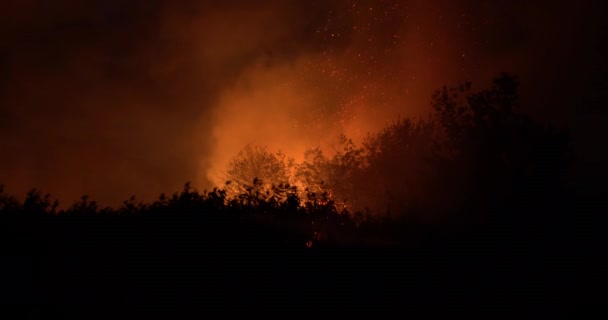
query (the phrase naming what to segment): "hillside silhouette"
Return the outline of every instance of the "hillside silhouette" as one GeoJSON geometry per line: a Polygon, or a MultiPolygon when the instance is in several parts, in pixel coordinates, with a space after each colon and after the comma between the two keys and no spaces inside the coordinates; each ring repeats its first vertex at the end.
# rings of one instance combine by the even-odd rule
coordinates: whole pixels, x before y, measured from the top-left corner
{"type": "MultiPolygon", "coordinates": [[[[1,243],[6,258],[2,270],[5,286],[4,303],[27,306],[29,315],[43,315],[51,311],[63,314],[112,310],[116,306],[147,306],[148,313],[158,306],[189,303],[206,310],[224,304],[235,307],[281,307],[354,309],[428,307],[444,303],[458,306],[483,308],[528,305],[556,310],[571,308],[571,296],[584,279],[577,278],[578,270],[598,258],[592,246],[583,248],[577,210],[577,196],[569,183],[573,158],[568,131],[539,122],[519,112],[518,78],[502,73],[486,90],[474,91],[468,82],[454,88],[442,88],[433,95],[432,113],[425,119],[401,119],[370,137],[360,147],[344,136],[343,149],[330,156],[317,149],[308,150],[304,162],[297,165],[260,147],[249,146],[232,162],[227,185],[199,193],[188,182],[181,191],[145,204],[133,197],[118,208],[102,207],[86,196],[62,210],[57,201],[33,188],[21,202],[0,190],[1,243]],[[253,171],[251,163],[267,165],[253,171]]],[[[592,302],[585,291],[578,297],[592,302]]],[[[594,269],[590,267],[588,275],[594,277],[594,269]]]]}

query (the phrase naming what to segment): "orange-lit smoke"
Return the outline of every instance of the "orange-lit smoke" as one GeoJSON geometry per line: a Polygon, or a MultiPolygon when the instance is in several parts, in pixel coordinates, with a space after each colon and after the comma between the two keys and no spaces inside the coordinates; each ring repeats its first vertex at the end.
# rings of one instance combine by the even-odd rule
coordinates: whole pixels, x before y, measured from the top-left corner
{"type": "Polygon", "coordinates": [[[294,59],[275,59],[271,53],[260,57],[240,74],[237,81],[223,89],[213,114],[213,145],[210,166],[203,165],[198,176],[206,177],[219,186],[224,182],[223,172],[229,160],[246,145],[251,143],[265,145],[272,151],[281,151],[298,162],[307,148],[328,145],[341,134],[360,143],[369,133],[379,130],[399,118],[424,116],[428,109],[431,92],[445,82],[458,81],[473,75],[474,70],[463,57],[464,46],[453,38],[453,31],[448,27],[449,17],[435,16],[442,8],[417,0],[404,7],[399,1],[342,1],[340,11],[329,11],[327,16],[314,27],[312,36],[317,46],[317,51],[299,53],[294,59]]]}
{"type": "MultiPolygon", "coordinates": [[[[533,96],[541,86],[525,79],[535,79],[533,75],[538,66],[530,61],[531,56],[540,62],[539,55],[559,43],[560,53],[569,52],[568,40],[551,38],[552,42],[544,34],[548,26],[558,26],[559,13],[566,11],[565,7],[553,7],[551,13],[543,17],[544,24],[537,26],[536,8],[522,3],[481,5],[455,1],[366,1],[343,0],[331,2],[317,20],[308,41],[315,50],[302,51],[289,59],[273,57],[274,47],[243,70],[236,82],[224,88],[213,114],[213,143],[210,165],[202,167],[199,176],[207,177],[216,184],[224,183],[221,174],[230,158],[248,143],[265,145],[272,151],[280,150],[296,160],[300,159],[305,148],[327,145],[341,133],[359,143],[371,132],[377,131],[399,118],[425,116],[429,110],[430,95],[444,84],[450,85],[469,80],[475,83],[486,83],[502,70],[520,75],[524,80],[524,95],[533,96]]],[[[570,7],[572,16],[580,16],[584,6],[570,7]]],[[[276,25],[273,29],[285,30],[291,22],[276,25]]]]}
{"type": "Polygon", "coordinates": [[[440,86],[468,80],[482,84],[502,70],[521,75],[523,92],[540,93],[542,103],[547,92],[574,90],[579,94],[592,79],[590,70],[599,70],[600,50],[593,58],[577,48],[595,45],[601,11],[588,2],[558,4],[552,1],[483,2],[464,0],[386,0],[268,1],[109,1],[93,0],[77,5],[72,0],[43,1],[6,1],[0,3],[0,10],[9,18],[0,20],[0,181],[10,193],[23,194],[33,186],[55,195],[66,205],[86,193],[103,204],[116,205],[133,194],[146,201],[163,192],[174,192],[190,179],[199,190],[223,183],[220,174],[231,157],[249,142],[267,146],[270,151],[281,150],[298,161],[304,149],[329,143],[341,133],[358,141],[399,117],[423,117],[428,110],[431,93],[440,86]],[[583,24],[567,23],[562,17],[566,16],[573,21],[587,21],[583,24]],[[594,20],[584,15],[595,12],[594,20]]]}

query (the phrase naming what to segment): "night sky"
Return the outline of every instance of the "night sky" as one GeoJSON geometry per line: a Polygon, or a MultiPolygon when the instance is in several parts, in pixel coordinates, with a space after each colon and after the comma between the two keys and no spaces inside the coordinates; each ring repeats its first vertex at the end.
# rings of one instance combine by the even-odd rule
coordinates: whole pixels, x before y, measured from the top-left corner
{"type": "Polygon", "coordinates": [[[188,180],[200,190],[221,183],[218,173],[246,143],[259,143],[297,158],[308,147],[318,145],[343,133],[357,140],[400,117],[417,117],[426,115],[433,90],[471,80],[476,88],[484,88],[493,77],[504,71],[521,77],[524,111],[539,119],[571,128],[580,159],[586,159],[586,175],[591,177],[593,165],[599,163],[593,142],[608,89],[605,1],[474,1],[470,0],[398,1],[385,0],[267,1],[224,0],[220,1],[5,0],[0,3],[0,182],[11,193],[20,195],[35,186],[69,203],[85,193],[105,204],[114,205],[134,194],[142,200],[177,190],[188,180]]]}

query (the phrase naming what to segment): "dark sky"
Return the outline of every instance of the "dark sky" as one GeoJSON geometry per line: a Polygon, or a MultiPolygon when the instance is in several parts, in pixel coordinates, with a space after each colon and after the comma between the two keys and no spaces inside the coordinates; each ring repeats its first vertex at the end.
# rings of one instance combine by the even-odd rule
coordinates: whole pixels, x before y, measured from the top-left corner
{"type": "Polygon", "coordinates": [[[188,180],[200,189],[213,187],[221,166],[246,143],[257,142],[294,154],[342,132],[356,138],[400,116],[421,116],[428,110],[431,92],[443,85],[471,80],[481,88],[502,70],[521,76],[525,110],[538,118],[576,128],[575,138],[586,158],[592,159],[593,147],[589,142],[599,125],[598,106],[607,93],[606,8],[602,1],[474,1],[470,0],[400,1],[379,0],[279,1],[184,1],[150,0],[143,1],[5,0],[0,5],[0,182],[14,195],[36,186],[68,203],[86,193],[106,204],[114,205],[133,194],[142,199],[176,191],[188,180]]]}

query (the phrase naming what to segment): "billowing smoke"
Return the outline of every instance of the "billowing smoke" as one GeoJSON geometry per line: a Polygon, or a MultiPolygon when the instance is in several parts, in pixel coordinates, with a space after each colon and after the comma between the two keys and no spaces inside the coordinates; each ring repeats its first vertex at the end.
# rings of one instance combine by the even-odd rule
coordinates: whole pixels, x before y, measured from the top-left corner
{"type": "MultiPolygon", "coordinates": [[[[448,1],[394,0],[266,1],[262,3],[242,0],[206,1],[8,1],[0,5],[5,17],[0,21],[0,180],[10,193],[21,194],[34,186],[51,193],[66,203],[86,193],[103,204],[116,205],[133,194],[147,200],[163,192],[175,192],[187,180],[202,190],[223,182],[220,174],[231,157],[249,143],[264,145],[298,159],[306,148],[323,144],[343,133],[359,142],[369,132],[379,130],[399,117],[425,116],[431,93],[440,86],[466,80],[485,82],[502,70],[521,75],[524,92],[532,100],[535,93],[567,88],[578,92],[595,77],[589,71],[606,72],[600,50],[577,51],[573,43],[593,47],[599,42],[588,31],[601,29],[598,6],[593,2],[562,5],[547,0],[533,5],[526,1],[448,1]]],[[[558,119],[568,119],[572,112],[564,108],[550,114],[558,119]]]]}

